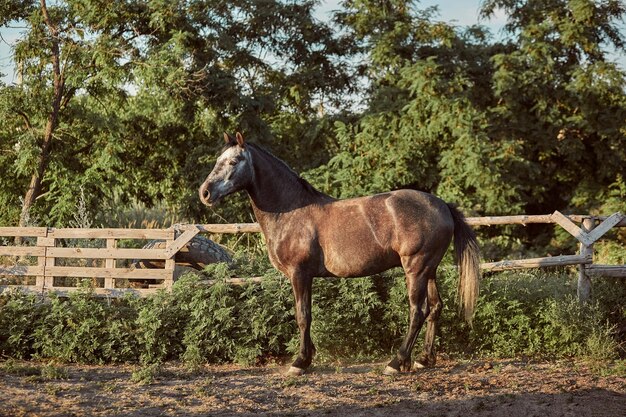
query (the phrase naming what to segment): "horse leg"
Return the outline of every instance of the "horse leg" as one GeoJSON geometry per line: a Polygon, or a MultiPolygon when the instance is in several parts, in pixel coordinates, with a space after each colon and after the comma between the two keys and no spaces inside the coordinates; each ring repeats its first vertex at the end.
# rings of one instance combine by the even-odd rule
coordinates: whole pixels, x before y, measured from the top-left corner
{"type": "Polygon", "coordinates": [[[409,329],[395,358],[391,360],[384,371],[384,375],[392,375],[396,374],[400,371],[409,371],[411,367],[411,353],[417,337],[426,317],[429,315],[429,307],[426,301],[427,288],[428,278],[427,269],[421,263],[418,257],[411,258],[402,258],[402,263],[405,271],[410,310],[410,320],[409,329]]]}
{"type": "Polygon", "coordinates": [[[295,376],[302,375],[311,363],[315,352],[315,348],[312,342],[310,333],[312,316],[311,311],[312,277],[305,276],[298,274],[294,274],[291,279],[292,287],[295,300],[295,309],[296,319],[300,333],[300,349],[299,354],[288,371],[286,375],[295,376]]]}
{"type": "Polygon", "coordinates": [[[432,366],[434,366],[436,362],[435,338],[437,333],[437,327],[439,316],[440,316],[443,304],[437,288],[436,280],[432,277],[428,282],[428,289],[427,300],[430,312],[426,320],[427,325],[426,330],[425,341],[422,355],[420,359],[415,361],[414,368],[422,368],[432,366]]]}

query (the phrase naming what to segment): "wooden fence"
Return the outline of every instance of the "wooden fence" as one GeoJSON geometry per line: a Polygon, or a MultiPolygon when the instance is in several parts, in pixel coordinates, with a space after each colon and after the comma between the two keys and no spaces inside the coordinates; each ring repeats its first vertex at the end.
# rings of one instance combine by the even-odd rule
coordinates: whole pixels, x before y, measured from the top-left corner
{"type": "MultiPolygon", "coordinates": [[[[260,229],[257,223],[241,224],[181,225],[166,229],[87,229],[32,227],[26,228],[0,227],[0,243],[5,242],[0,248],[0,279],[7,281],[0,285],[0,292],[10,288],[18,287],[42,293],[53,291],[63,294],[77,289],[75,284],[85,278],[93,280],[96,294],[115,296],[131,291],[141,295],[151,294],[161,288],[169,288],[173,284],[175,273],[174,257],[197,233],[258,233],[260,229]],[[163,269],[136,269],[129,264],[131,259],[165,260],[163,269]],[[165,248],[141,249],[131,248],[151,239],[160,239],[166,242],[165,248]],[[147,281],[153,283],[147,288],[130,288],[133,280],[147,281]],[[21,245],[5,244],[16,237],[20,238],[21,245]]],[[[484,263],[480,267],[485,271],[496,271],[569,265],[579,265],[578,294],[581,301],[590,298],[592,276],[626,277],[626,265],[593,265],[593,244],[614,227],[626,227],[626,217],[619,212],[607,217],[575,215],[566,216],[557,211],[549,215],[534,215],[483,217],[468,217],[467,222],[473,227],[518,224],[548,223],[557,224],[577,239],[581,246],[578,254],[484,263]]],[[[232,282],[241,282],[240,278],[232,282]]]]}

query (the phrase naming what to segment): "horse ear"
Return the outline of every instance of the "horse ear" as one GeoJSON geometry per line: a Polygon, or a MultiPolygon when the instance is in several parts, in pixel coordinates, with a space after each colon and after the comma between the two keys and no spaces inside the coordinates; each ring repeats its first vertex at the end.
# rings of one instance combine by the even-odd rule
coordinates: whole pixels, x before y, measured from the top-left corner
{"type": "Polygon", "coordinates": [[[244,139],[241,133],[239,132],[237,132],[236,135],[236,139],[237,143],[240,147],[244,147],[245,144],[244,139]]]}
{"type": "Polygon", "coordinates": [[[224,132],[224,140],[226,144],[228,144],[235,140],[226,132],[224,132]]]}

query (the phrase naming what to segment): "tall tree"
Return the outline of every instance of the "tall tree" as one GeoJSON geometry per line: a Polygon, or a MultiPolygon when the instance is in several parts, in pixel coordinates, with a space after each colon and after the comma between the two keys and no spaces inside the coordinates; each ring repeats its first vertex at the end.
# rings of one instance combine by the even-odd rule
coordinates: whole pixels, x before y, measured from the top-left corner
{"type": "Polygon", "coordinates": [[[7,3],[8,12],[1,24],[5,26],[16,22],[27,27],[26,35],[15,46],[14,60],[19,64],[21,79],[20,85],[2,88],[2,110],[5,118],[15,129],[13,135],[4,133],[4,140],[13,143],[12,149],[15,153],[13,160],[18,183],[22,183],[25,176],[29,178],[23,198],[18,225],[25,226],[36,200],[42,197],[46,178],[53,158],[60,163],[64,157],[69,166],[78,153],[88,151],[89,146],[81,151],[80,143],[89,143],[90,138],[75,140],[74,120],[66,116],[74,112],[72,105],[78,96],[91,95],[95,97],[103,96],[107,91],[104,73],[111,75],[119,65],[119,45],[103,44],[98,28],[87,24],[79,18],[80,2],[54,2],[49,4],[44,0],[34,1],[12,1],[7,3]],[[17,118],[22,126],[17,125],[17,118]]]}
{"type": "Polygon", "coordinates": [[[348,196],[383,191],[400,187],[410,187],[437,193],[472,210],[494,212],[516,211],[516,184],[506,180],[517,161],[508,157],[510,144],[492,143],[484,130],[489,123],[486,109],[490,104],[490,58],[502,49],[501,45],[492,46],[487,41],[487,35],[480,27],[461,31],[449,24],[436,20],[436,9],[419,9],[414,1],[380,1],[345,2],[346,10],[337,17],[360,46],[364,57],[360,72],[367,80],[368,90],[366,98],[367,105],[356,122],[338,125],[337,134],[337,155],[326,165],[310,174],[322,186],[342,196],[348,196]]]}
{"type": "Polygon", "coordinates": [[[599,206],[611,186],[625,177],[626,150],[622,145],[626,136],[626,77],[624,71],[607,58],[607,51],[612,47],[624,53],[625,39],[619,24],[626,10],[623,2],[616,0],[599,1],[587,0],[534,0],[530,1],[490,0],[483,3],[482,13],[489,16],[495,8],[504,8],[508,17],[506,28],[511,35],[512,48],[507,52],[494,56],[493,94],[497,101],[490,109],[491,114],[490,135],[495,138],[507,137],[521,144],[516,152],[527,161],[526,168],[519,171],[518,183],[525,183],[523,199],[529,212],[568,208],[588,210],[599,206]]]}
{"type": "Polygon", "coordinates": [[[220,137],[223,130],[243,129],[250,137],[278,139],[285,156],[307,152],[292,139],[311,126],[309,139],[321,143],[325,124],[317,122],[320,108],[336,106],[347,79],[339,60],[344,48],[328,26],[312,18],[316,1],[297,2],[285,1],[253,2],[245,0],[224,3],[202,0],[181,0],[165,2],[105,2],[94,0],[38,1],[12,0],[1,25],[18,21],[28,29],[14,52],[24,71],[23,85],[2,88],[0,109],[7,123],[0,130],[6,162],[18,167],[16,177],[1,179],[7,183],[15,181],[27,189],[20,224],[36,203],[38,213],[50,224],[70,217],[79,187],[83,187],[92,209],[115,208],[114,195],[124,203],[136,198],[150,205],[162,200],[177,208],[192,207],[188,214],[196,215],[193,192],[207,162],[205,154],[213,154],[218,142],[208,144],[206,137],[220,137]],[[272,136],[270,126],[280,131],[272,136]]]}

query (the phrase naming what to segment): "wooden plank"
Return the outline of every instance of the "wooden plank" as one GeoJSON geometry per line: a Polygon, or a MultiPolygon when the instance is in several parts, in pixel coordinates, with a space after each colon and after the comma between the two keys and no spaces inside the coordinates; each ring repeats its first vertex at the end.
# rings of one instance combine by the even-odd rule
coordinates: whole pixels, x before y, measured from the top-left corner
{"type": "Polygon", "coordinates": [[[54,287],[54,277],[47,274],[46,269],[55,265],[55,258],[48,255],[48,249],[55,247],[56,240],[51,237],[47,236],[45,237],[38,237],[37,242],[38,246],[41,246],[45,248],[45,257],[39,258],[38,265],[43,266],[43,270],[42,277],[37,277],[37,283],[40,287],[42,291],[47,287],[54,287]]]}
{"type": "Polygon", "coordinates": [[[28,237],[45,237],[47,233],[47,227],[0,227],[0,236],[5,236],[28,237]]]}
{"type": "Polygon", "coordinates": [[[504,260],[496,262],[483,263],[480,266],[482,270],[495,272],[496,271],[511,270],[560,266],[571,265],[588,264],[592,262],[592,256],[574,255],[563,255],[561,256],[547,257],[516,260],[504,260]]]}
{"type": "Polygon", "coordinates": [[[49,229],[48,237],[61,238],[73,238],[96,239],[106,239],[110,238],[121,239],[169,239],[174,237],[175,230],[171,229],[121,229],[99,228],[86,229],[72,228],[62,228],[58,229],[49,229]]]}
{"type": "Polygon", "coordinates": [[[179,250],[183,247],[195,236],[199,233],[199,228],[193,228],[187,230],[174,240],[171,244],[167,246],[164,252],[167,257],[166,259],[172,258],[179,250]]]}
{"type": "MultiPolygon", "coordinates": [[[[586,265],[584,264],[579,265],[579,270],[577,284],[577,294],[580,302],[587,302],[591,297],[591,281],[590,277],[586,272],[586,265]]],[[[581,241],[579,245],[579,255],[591,257],[593,256],[593,243],[586,244],[581,241]]],[[[595,226],[595,220],[591,218],[586,218],[581,225],[581,232],[589,234],[595,226]]]]}
{"type": "Polygon", "coordinates": [[[161,260],[168,259],[168,257],[163,249],[143,249],[121,248],[48,248],[48,256],[63,258],[78,258],[101,259],[140,259],[161,260]]]}
{"type": "MultiPolygon", "coordinates": [[[[486,226],[507,225],[520,224],[518,225],[535,224],[551,224],[556,223],[551,214],[546,215],[528,215],[500,216],[466,217],[467,223],[471,226],[486,226]]],[[[185,225],[179,226],[182,228],[189,226],[196,226],[201,232],[210,233],[222,233],[226,234],[233,233],[260,233],[261,229],[258,223],[243,223],[241,224],[207,224],[185,225]]],[[[585,215],[567,215],[566,217],[571,221],[580,223],[591,216],[585,215]]],[[[615,225],[615,227],[626,227],[626,217],[615,225]]],[[[608,217],[598,216],[597,220],[603,220],[608,217]]]]}
{"type": "MultiPolygon", "coordinates": [[[[163,285],[165,288],[170,289],[172,288],[174,281],[174,277],[176,270],[175,260],[173,256],[172,256],[165,260],[165,269],[168,273],[168,277],[164,280],[163,285]]],[[[170,239],[166,241],[166,251],[175,245],[175,240],[170,239]]],[[[198,232],[198,229],[195,229],[196,233],[198,232]]],[[[187,232],[183,233],[184,234],[187,232]]]]}
{"type": "MultiPolygon", "coordinates": [[[[109,297],[114,298],[121,297],[129,293],[134,294],[140,297],[144,297],[155,294],[159,291],[159,289],[143,288],[142,289],[136,288],[123,288],[125,289],[118,288],[114,289],[100,288],[93,288],[93,294],[98,297],[109,297]]],[[[49,293],[54,292],[57,296],[66,297],[70,295],[70,293],[74,292],[79,288],[73,287],[56,287],[45,290],[49,293]]]]}
{"type": "MultiPolygon", "coordinates": [[[[64,297],[69,296],[69,294],[78,290],[78,287],[63,287],[47,288],[42,291],[42,289],[35,286],[3,285],[0,285],[0,294],[5,291],[17,290],[18,288],[26,292],[40,294],[54,293],[59,296],[64,297]]],[[[149,296],[156,293],[161,289],[150,289],[152,288],[142,289],[133,288],[117,289],[95,288],[93,290],[95,296],[100,297],[121,297],[128,293],[131,293],[141,297],[149,296]]]]}
{"type": "Polygon", "coordinates": [[[51,277],[55,276],[70,277],[84,277],[105,278],[110,277],[115,278],[138,279],[167,279],[171,274],[171,272],[163,269],[145,269],[123,268],[110,268],[88,267],[74,267],[46,266],[46,275],[51,277]]]}
{"type": "Polygon", "coordinates": [[[558,211],[555,211],[551,216],[557,224],[558,224],[565,230],[577,239],[581,243],[586,246],[591,246],[593,243],[589,237],[587,233],[577,226],[567,217],[558,211]]]}
{"type": "Polygon", "coordinates": [[[586,270],[587,274],[596,277],[602,276],[603,277],[609,277],[626,278],[626,265],[605,265],[594,264],[586,266],[586,270]]]}
{"type": "Polygon", "coordinates": [[[606,233],[623,220],[625,216],[618,212],[610,216],[588,233],[589,238],[592,242],[596,242],[599,239],[606,233]]]}
{"type": "Polygon", "coordinates": [[[42,288],[40,287],[28,285],[0,285],[0,294],[3,294],[5,292],[9,293],[10,292],[19,290],[28,293],[42,294],[42,288]]]}
{"type": "Polygon", "coordinates": [[[55,240],[54,238],[46,237],[38,237],[37,240],[37,246],[44,247],[51,247],[55,246],[55,240]]]}
{"type": "Polygon", "coordinates": [[[41,247],[33,246],[0,246],[0,256],[45,256],[45,248],[41,247]]]}
{"type": "Polygon", "coordinates": [[[10,266],[4,266],[0,265],[0,275],[26,276],[30,276],[43,275],[44,271],[43,267],[39,266],[20,265],[10,266]]]}
{"type": "MultiPolygon", "coordinates": [[[[263,277],[251,277],[247,278],[230,278],[223,280],[227,283],[233,285],[244,285],[250,283],[262,283],[264,279],[263,277]]],[[[213,285],[218,281],[212,280],[200,280],[198,284],[205,285],[213,285]]],[[[321,277],[321,279],[326,279],[330,277],[321,277]]],[[[334,277],[329,279],[335,279],[334,277]]]]}
{"type": "Polygon", "coordinates": [[[43,289],[45,285],[45,267],[46,263],[45,250],[48,248],[44,248],[44,255],[39,257],[38,258],[38,265],[41,270],[41,274],[36,275],[36,286],[37,286],[39,290],[44,290],[43,289]]]}
{"type": "MultiPolygon", "coordinates": [[[[242,233],[260,233],[261,231],[260,225],[257,223],[243,223],[239,224],[199,224],[193,225],[202,232],[211,233],[221,233],[225,234],[242,233]]],[[[184,226],[180,227],[184,229],[184,226]]]]}
{"type": "MultiPolygon", "coordinates": [[[[45,274],[45,269],[48,261],[47,255],[47,251],[48,247],[53,247],[55,244],[55,239],[47,237],[47,228],[46,231],[46,236],[41,236],[37,238],[37,246],[44,248],[43,249],[43,255],[38,257],[38,266],[41,268],[42,272],[36,276],[36,286],[38,290],[43,291],[45,287],[47,280],[45,274]]],[[[50,280],[50,284],[52,284],[52,277],[50,280]]]]}
{"type": "Polygon", "coordinates": [[[522,225],[538,223],[554,223],[554,222],[550,215],[519,215],[515,216],[498,216],[476,217],[467,217],[466,222],[472,226],[488,226],[499,225],[520,224],[522,225]]]}

